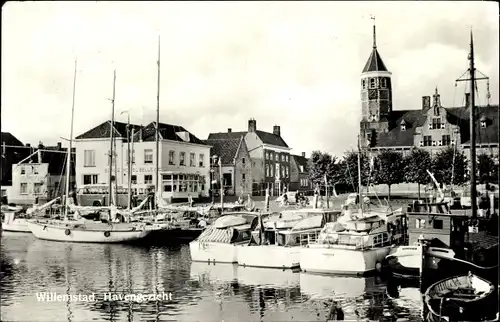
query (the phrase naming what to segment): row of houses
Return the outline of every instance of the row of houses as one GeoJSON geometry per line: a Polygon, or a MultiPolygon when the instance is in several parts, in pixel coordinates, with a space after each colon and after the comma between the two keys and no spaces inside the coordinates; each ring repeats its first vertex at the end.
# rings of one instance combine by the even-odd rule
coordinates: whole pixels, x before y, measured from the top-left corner
{"type": "MultiPolygon", "coordinates": [[[[127,187],[129,176],[129,150],[131,157],[131,171],[130,178],[134,191],[141,193],[151,186],[159,185],[163,198],[170,200],[186,199],[190,195],[194,197],[207,197],[222,187],[225,195],[264,195],[267,187],[272,195],[278,195],[285,190],[311,190],[307,169],[307,159],[304,153],[296,155],[290,153],[291,149],[281,135],[280,126],[274,126],[273,131],[269,132],[257,129],[257,120],[249,119],[247,130],[211,133],[206,140],[201,140],[182,126],[160,123],[158,127],[159,143],[158,183],[156,176],[156,122],[144,126],[115,122],[113,127],[114,147],[113,163],[110,174],[111,121],[106,121],[75,137],[71,167],[70,188],[92,185],[108,185],[110,178],[120,186],[127,187]]],[[[9,133],[2,132],[2,197],[6,196],[9,202],[18,203],[32,203],[36,198],[49,199],[61,194],[64,190],[67,149],[62,148],[60,143],[55,147],[45,147],[41,143],[36,147],[24,144],[9,133]]]]}

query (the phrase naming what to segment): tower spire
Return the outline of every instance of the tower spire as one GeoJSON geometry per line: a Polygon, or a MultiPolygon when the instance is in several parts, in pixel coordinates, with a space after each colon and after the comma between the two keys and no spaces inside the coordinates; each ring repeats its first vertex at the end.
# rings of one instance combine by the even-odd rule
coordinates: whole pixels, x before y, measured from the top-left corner
{"type": "Polygon", "coordinates": [[[376,31],[375,16],[372,16],[371,18],[373,21],[373,47],[375,50],[377,46],[376,45],[376,31]]]}

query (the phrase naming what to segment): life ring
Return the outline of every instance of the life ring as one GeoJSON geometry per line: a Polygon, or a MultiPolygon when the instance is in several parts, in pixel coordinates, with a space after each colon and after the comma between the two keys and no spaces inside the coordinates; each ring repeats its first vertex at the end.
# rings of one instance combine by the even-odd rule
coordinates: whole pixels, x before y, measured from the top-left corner
{"type": "Polygon", "coordinates": [[[109,237],[110,236],[110,232],[109,231],[105,231],[104,234],[105,237],[109,237]]]}
{"type": "Polygon", "coordinates": [[[65,235],[68,236],[71,234],[71,231],[68,229],[65,230],[65,235]]]}

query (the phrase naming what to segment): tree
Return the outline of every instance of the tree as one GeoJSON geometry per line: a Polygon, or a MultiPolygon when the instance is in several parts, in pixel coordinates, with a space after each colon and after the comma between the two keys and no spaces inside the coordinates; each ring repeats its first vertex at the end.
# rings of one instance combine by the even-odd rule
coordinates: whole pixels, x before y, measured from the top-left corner
{"type": "Polygon", "coordinates": [[[497,180],[498,167],[496,166],[492,156],[484,153],[478,156],[478,181],[482,184],[489,182],[496,182],[497,180]]]}
{"type": "Polygon", "coordinates": [[[405,167],[403,158],[402,153],[390,150],[382,150],[377,156],[375,160],[374,173],[374,181],[378,184],[384,184],[388,185],[388,199],[390,199],[391,190],[391,186],[394,184],[402,183],[404,179],[404,169],[405,167]]]}
{"type": "Polygon", "coordinates": [[[405,163],[404,172],[404,181],[410,183],[418,183],[418,197],[420,200],[420,184],[427,184],[431,180],[426,170],[432,170],[432,160],[429,152],[425,150],[421,149],[415,148],[404,159],[405,163]]]}
{"type": "Polygon", "coordinates": [[[336,157],[331,155],[326,152],[317,151],[313,151],[308,161],[309,177],[314,184],[324,184],[324,179],[326,174],[328,184],[332,184],[333,185],[339,182],[340,178],[341,171],[340,166],[336,157]]]}
{"type": "Polygon", "coordinates": [[[435,178],[439,183],[448,184],[461,185],[469,180],[468,171],[468,162],[466,157],[463,152],[459,151],[452,147],[448,147],[437,152],[432,161],[432,172],[435,178]]]}
{"type": "MultiPolygon", "coordinates": [[[[358,191],[358,152],[347,152],[343,160],[339,163],[340,167],[342,176],[341,182],[353,187],[354,191],[358,191]]],[[[361,153],[360,157],[361,171],[361,177],[362,185],[367,186],[370,181],[370,170],[369,159],[366,153],[361,153]]]]}

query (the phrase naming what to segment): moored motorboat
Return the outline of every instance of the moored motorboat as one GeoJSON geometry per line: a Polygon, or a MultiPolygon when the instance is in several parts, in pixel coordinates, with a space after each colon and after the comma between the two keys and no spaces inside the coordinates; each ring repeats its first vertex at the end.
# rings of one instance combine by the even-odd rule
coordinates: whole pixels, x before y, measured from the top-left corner
{"type": "Polygon", "coordinates": [[[400,242],[405,234],[401,221],[403,214],[392,214],[388,216],[382,213],[371,212],[367,213],[360,213],[360,217],[353,216],[347,211],[336,223],[327,223],[320,234],[317,242],[308,245],[300,250],[300,257],[301,269],[305,272],[347,274],[362,275],[381,269],[383,260],[388,254],[392,245],[400,242]]]}
{"type": "Polygon", "coordinates": [[[425,293],[424,300],[428,310],[427,318],[429,322],[454,321],[489,321],[497,318],[498,312],[498,295],[492,283],[469,272],[469,275],[462,275],[451,277],[435,283],[430,286],[425,293]]]}
{"type": "Polygon", "coordinates": [[[6,231],[15,232],[20,232],[29,233],[30,231],[27,225],[25,214],[22,213],[23,208],[19,206],[8,206],[4,205],[1,209],[2,217],[3,217],[2,224],[2,230],[6,231]]]}
{"type": "Polygon", "coordinates": [[[210,226],[196,239],[189,244],[190,248],[191,257],[193,261],[217,262],[226,263],[237,263],[237,245],[249,244],[251,236],[251,232],[257,224],[257,214],[250,212],[237,212],[235,213],[229,213],[219,218],[210,226]]]}
{"type": "Polygon", "coordinates": [[[238,264],[242,266],[246,266],[272,268],[294,268],[300,266],[300,247],[316,241],[318,235],[322,228],[329,219],[335,221],[340,213],[339,211],[331,211],[319,209],[301,209],[284,211],[279,214],[274,214],[269,216],[260,223],[252,233],[252,238],[249,244],[245,245],[238,245],[238,264]]]}

